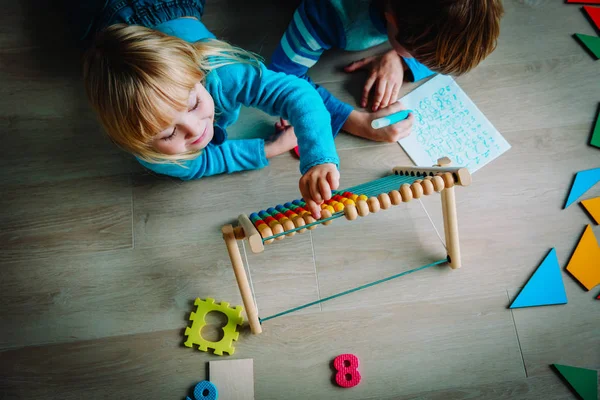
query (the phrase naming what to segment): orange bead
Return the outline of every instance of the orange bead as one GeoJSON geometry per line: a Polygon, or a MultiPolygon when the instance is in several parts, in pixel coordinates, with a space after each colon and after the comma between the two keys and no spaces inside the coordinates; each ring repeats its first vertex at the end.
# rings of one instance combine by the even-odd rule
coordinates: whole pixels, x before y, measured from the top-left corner
{"type": "Polygon", "coordinates": [[[335,211],[334,207],[330,206],[329,204],[326,208],[326,210],[328,210],[332,215],[335,211]]]}
{"type": "Polygon", "coordinates": [[[339,212],[344,210],[345,207],[344,204],[338,202],[338,203],[335,204],[333,208],[334,208],[335,212],[339,212]]]}
{"type": "Polygon", "coordinates": [[[346,206],[351,205],[355,205],[355,202],[351,199],[347,199],[343,201],[343,204],[346,206]]]}
{"type": "Polygon", "coordinates": [[[355,194],[354,194],[350,196],[350,199],[354,201],[355,202],[357,201],[359,196],[355,194]]]}

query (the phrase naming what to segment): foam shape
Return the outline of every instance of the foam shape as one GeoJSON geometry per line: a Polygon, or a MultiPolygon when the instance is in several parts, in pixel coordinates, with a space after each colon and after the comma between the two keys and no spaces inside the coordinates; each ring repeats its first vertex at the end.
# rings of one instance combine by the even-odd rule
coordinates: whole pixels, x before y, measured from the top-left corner
{"type": "Polygon", "coordinates": [[[584,200],[581,203],[596,223],[596,224],[600,224],[600,197],[584,200]]]}
{"type": "Polygon", "coordinates": [[[600,8],[596,7],[584,6],[583,8],[594,24],[596,28],[600,30],[600,8]]]}
{"type": "MultiPolygon", "coordinates": [[[[205,380],[198,383],[194,388],[193,394],[194,396],[194,400],[218,400],[218,391],[216,387],[210,382],[205,380]]],[[[188,397],[186,397],[186,400],[193,400],[188,397]]]]}
{"type": "Polygon", "coordinates": [[[600,37],[582,34],[574,34],[575,38],[580,41],[582,45],[586,48],[594,58],[599,59],[600,57],[600,37]]]}
{"type": "Polygon", "coordinates": [[[341,354],[334,359],[334,367],[337,372],[335,378],[336,382],[340,387],[349,388],[353,387],[359,384],[361,379],[361,375],[357,369],[359,365],[358,357],[353,354],[341,354]]]}
{"type": "Polygon", "coordinates": [[[237,327],[242,325],[244,319],[241,315],[242,307],[238,306],[231,308],[227,302],[215,303],[214,299],[210,298],[203,300],[197,298],[194,303],[197,308],[197,312],[191,312],[189,318],[192,322],[192,326],[185,329],[185,335],[188,339],[183,343],[187,347],[193,347],[193,345],[198,345],[198,349],[207,352],[209,348],[214,350],[214,354],[222,356],[224,351],[233,356],[235,349],[233,345],[233,341],[238,339],[239,335],[237,327]],[[201,332],[206,323],[205,319],[206,315],[213,311],[222,312],[228,319],[227,325],[222,328],[224,334],[222,339],[218,342],[213,342],[206,340],[202,337],[201,332]]]}
{"type": "MultiPolygon", "coordinates": [[[[592,134],[590,142],[590,145],[600,148],[600,108],[599,106],[599,110],[595,125],[592,134]]],[[[597,9],[600,10],[600,8],[597,9]]]]}
{"type": "Polygon", "coordinates": [[[587,226],[568,264],[566,268],[568,272],[584,286],[588,291],[600,283],[600,247],[592,230],[590,225],[587,226]]]}
{"type": "Polygon", "coordinates": [[[568,0],[565,2],[569,3],[588,4],[600,4],[600,0],[568,0]]]}
{"type": "Polygon", "coordinates": [[[597,371],[589,369],[570,366],[557,364],[552,364],[556,369],[580,397],[584,400],[598,400],[597,381],[597,371]]]}
{"type": "Polygon", "coordinates": [[[596,168],[594,169],[581,171],[576,174],[575,179],[571,187],[568,198],[564,207],[566,208],[578,199],[582,195],[598,182],[600,181],[600,168],[596,168]]]}
{"type": "Polygon", "coordinates": [[[553,247],[546,257],[534,273],[509,308],[517,308],[558,304],[567,304],[567,298],[555,249],[553,247]]]}

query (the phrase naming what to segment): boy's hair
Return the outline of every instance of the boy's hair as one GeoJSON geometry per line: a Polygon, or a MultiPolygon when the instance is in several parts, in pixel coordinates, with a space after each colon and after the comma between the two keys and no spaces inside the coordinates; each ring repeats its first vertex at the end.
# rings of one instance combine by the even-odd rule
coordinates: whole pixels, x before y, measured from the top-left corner
{"type": "Polygon", "coordinates": [[[171,156],[162,154],[154,150],[152,144],[154,137],[173,122],[169,119],[174,113],[187,109],[190,92],[198,82],[204,82],[206,75],[212,70],[228,64],[243,62],[259,65],[259,61],[256,56],[218,40],[210,40],[191,43],[155,30],[140,26],[115,24],[100,32],[84,56],[83,76],[87,95],[105,130],[113,142],[123,149],[148,162],[162,163],[195,158],[201,151],[171,156]]]}
{"type": "Polygon", "coordinates": [[[504,12],[501,0],[386,0],[397,21],[399,33],[395,39],[417,60],[432,70],[444,74],[453,74],[457,75],[465,73],[476,66],[495,49],[500,31],[500,20],[504,12]]]}

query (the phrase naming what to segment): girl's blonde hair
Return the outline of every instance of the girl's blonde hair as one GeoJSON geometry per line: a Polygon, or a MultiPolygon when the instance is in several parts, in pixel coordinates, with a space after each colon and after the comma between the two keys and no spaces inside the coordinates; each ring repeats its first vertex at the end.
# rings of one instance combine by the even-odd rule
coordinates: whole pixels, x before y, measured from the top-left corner
{"type": "Polygon", "coordinates": [[[190,43],[183,40],[146,27],[121,24],[115,24],[99,33],[90,49],[84,55],[83,75],[87,95],[105,130],[115,144],[143,160],[154,163],[162,163],[195,158],[201,151],[169,156],[155,151],[152,145],[155,136],[173,122],[169,119],[174,113],[187,109],[190,92],[198,82],[204,82],[207,74],[212,70],[228,64],[243,62],[259,65],[258,56],[217,40],[209,40],[190,43]]]}

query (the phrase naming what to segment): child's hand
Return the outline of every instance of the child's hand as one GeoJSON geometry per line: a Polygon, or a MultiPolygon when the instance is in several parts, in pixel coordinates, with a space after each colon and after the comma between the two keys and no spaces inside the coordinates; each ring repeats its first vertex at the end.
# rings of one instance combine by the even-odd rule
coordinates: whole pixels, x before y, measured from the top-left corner
{"type": "Polygon", "coordinates": [[[404,65],[402,59],[395,50],[391,50],[381,56],[375,56],[364,58],[352,63],[345,68],[345,72],[353,72],[360,69],[370,69],[369,76],[364,86],[361,103],[361,107],[366,107],[369,99],[369,94],[374,86],[376,87],[373,97],[372,107],[372,111],[377,111],[397,101],[404,76],[404,65]]]}
{"type": "MultiPolygon", "coordinates": [[[[380,129],[371,129],[376,137],[382,141],[392,143],[409,136],[414,122],[414,115],[412,111],[406,119],[380,129]]],[[[377,112],[370,114],[370,119],[368,122],[369,128],[372,121],[407,109],[401,102],[396,102],[387,107],[381,109],[377,112]]]]}
{"type": "Polygon", "coordinates": [[[297,139],[293,127],[288,125],[283,128],[280,133],[276,134],[269,140],[265,144],[265,152],[266,158],[271,158],[284,153],[292,149],[297,146],[297,139]]]}
{"type": "Polygon", "coordinates": [[[339,180],[340,174],[335,164],[329,163],[314,166],[307,171],[302,177],[299,184],[300,191],[306,203],[307,209],[311,213],[314,218],[319,219],[321,216],[321,210],[319,206],[325,201],[331,198],[331,191],[339,188],[339,180]]]}

